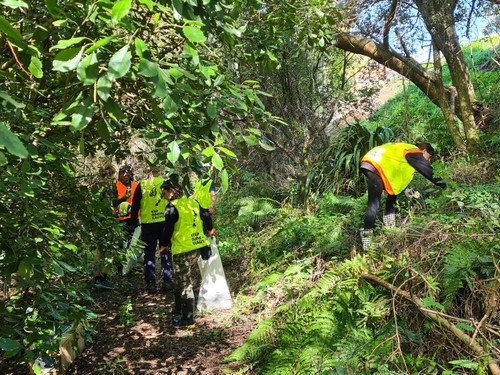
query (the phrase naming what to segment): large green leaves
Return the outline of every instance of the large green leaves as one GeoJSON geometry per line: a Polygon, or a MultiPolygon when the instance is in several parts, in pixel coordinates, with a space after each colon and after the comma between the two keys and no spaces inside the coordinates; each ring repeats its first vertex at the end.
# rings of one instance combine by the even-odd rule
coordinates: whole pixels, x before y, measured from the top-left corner
{"type": "Polygon", "coordinates": [[[24,158],[28,156],[28,151],[16,135],[6,127],[4,123],[0,121],[0,145],[6,148],[8,152],[14,155],[24,158]]]}
{"type": "Polygon", "coordinates": [[[108,67],[108,74],[110,78],[114,79],[122,77],[128,72],[131,66],[131,55],[128,49],[128,45],[126,45],[123,47],[111,57],[108,67]]]}
{"type": "Polygon", "coordinates": [[[112,20],[113,23],[117,23],[119,21],[130,11],[131,5],[131,0],[120,0],[116,2],[115,2],[111,10],[112,20]]]}

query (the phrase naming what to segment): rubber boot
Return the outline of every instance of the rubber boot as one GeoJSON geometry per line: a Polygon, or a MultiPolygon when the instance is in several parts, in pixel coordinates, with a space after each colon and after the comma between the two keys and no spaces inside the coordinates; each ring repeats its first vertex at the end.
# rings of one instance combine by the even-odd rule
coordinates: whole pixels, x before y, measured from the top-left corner
{"type": "Polygon", "coordinates": [[[396,227],[395,213],[390,213],[392,214],[383,215],[383,221],[384,227],[392,229],[396,227]]]}
{"type": "Polygon", "coordinates": [[[361,242],[362,240],[363,251],[366,251],[371,250],[375,248],[373,241],[373,230],[369,229],[361,229],[360,232],[361,242]]]}
{"type": "Polygon", "coordinates": [[[174,292],[174,306],[171,313],[173,318],[177,318],[181,316],[182,312],[181,305],[181,292],[174,292]]]}
{"type": "Polygon", "coordinates": [[[194,298],[190,298],[188,299],[181,299],[181,304],[182,316],[180,320],[174,319],[173,324],[176,328],[185,329],[195,328],[194,315],[194,298]]]}

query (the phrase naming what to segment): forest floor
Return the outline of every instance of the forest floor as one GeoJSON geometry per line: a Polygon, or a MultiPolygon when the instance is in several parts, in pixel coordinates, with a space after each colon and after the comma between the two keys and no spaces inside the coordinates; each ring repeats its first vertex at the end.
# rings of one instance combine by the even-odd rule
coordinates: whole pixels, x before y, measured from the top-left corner
{"type": "MultiPolygon", "coordinates": [[[[138,272],[131,276],[115,277],[110,280],[118,286],[113,290],[101,290],[90,288],[95,304],[91,310],[98,316],[92,323],[97,333],[92,335],[92,342],[87,342],[84,350],[67,369],[66,374],[88,375],[93,374],[169,374],[182,375],[193,374],[214,375],[225,374],[224,369],[230,369],[233,365],[220,363],[243,343],[252,331],[256,321],[255,316],[236,314],[234,309],[195,315],[196,328],[188,330],[177,329],[172,325],[171,310],[173,306],[173,292],[162,292],[159,287],[156,294],[148,294],[145,289],[145,284],[142,272],[138,272]]],[[[234,279],[242,276],[242,272],[225,270],[230,290],[234,293],[241,285],[242,280],[234,279]]],[[[3,359],[1,374],[19,375],[28,373],[26,367],[10,366],[3,359]]],[[[194,272],[195,295],[197,296],[200,283],[199,272],[194,272]]],[[[91,288],[93,280],[87,280],[91,288]]]]}

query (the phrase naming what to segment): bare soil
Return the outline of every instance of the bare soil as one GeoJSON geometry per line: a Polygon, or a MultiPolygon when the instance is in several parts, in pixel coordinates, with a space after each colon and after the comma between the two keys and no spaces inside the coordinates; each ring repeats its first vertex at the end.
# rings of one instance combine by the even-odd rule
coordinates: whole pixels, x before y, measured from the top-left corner
{"type": "MultiPolygon", "coordinates": [[[[177,329],[172,324],[171,310],[173,305],[173,292],[162,292],[159,288],[157,294],[148,294],[145,289],[145,283],[142,273],[137,273],[131,276],[110,279],[118,286],[113,290],[103,290],[91,289],[91,294],[96,303],[93,310],[99,317],[92,322],[97,333],[92,336],[92,342],[86,344],[85,350],[69,367],[65,374],[173,374],[177,375],[198,374],[214,375],[225,374],[224,369],[229,369],[235,365],[220,363],[244,342],[255,326],[255,317],[235,314],[233,310],[216,311],[208,314],[197,314],[195,318],[196,324],[195,329],[185,330],[177,329]],[[124,312],[128,304],[131,308],[128,313],[124,312]]],[[[27,374],[27,368],[7,364],[4,358],[0,363],[2,374],[27,374]]],[[[234,293],[241,281],[230,276],[241,277],[241,272],[225,270],[230,290],[234,293]]],[[[196,296],[201,282],[197,274],[194,281],[196,296]]],[[[92,280],[88,280],[91,287],[92,280]]]]}

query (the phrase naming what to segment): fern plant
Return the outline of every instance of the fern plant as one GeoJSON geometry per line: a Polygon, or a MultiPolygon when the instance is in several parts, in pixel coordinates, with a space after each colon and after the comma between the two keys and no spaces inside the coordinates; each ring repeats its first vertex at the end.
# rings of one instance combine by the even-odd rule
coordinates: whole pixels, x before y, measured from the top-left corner
{"type": "Polygon", "coordinates": [[[323,150],[318,156],[314,164],[315,166],[307,176],[306,185],[307,192],[323,192],[329,190],[336,192],[343,191],[347,185],[355,186],[358,179],[360,160],[371,148],[388,142],[394,139],[394,132],[389,128],[381,126],[372,131],[360,122],[356,122],[345,127],[337,130],[331,141],[331,145],[323,150]]]}

